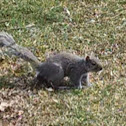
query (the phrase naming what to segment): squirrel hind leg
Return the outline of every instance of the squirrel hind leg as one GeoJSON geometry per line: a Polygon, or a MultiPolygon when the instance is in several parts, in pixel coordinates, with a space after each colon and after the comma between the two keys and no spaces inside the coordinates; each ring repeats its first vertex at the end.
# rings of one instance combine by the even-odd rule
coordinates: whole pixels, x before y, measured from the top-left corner
{"type": "Polygon", "coordinates": [[[44,82],[46,87],[50,87],[54,88],[58,86],[63,79],[64,77],[64,72],[62,68],[59,64],[53,63],[46,63],[46,62],[41,65],[39,73],[37,74],[37,78],[42,85],[44,82]]]}

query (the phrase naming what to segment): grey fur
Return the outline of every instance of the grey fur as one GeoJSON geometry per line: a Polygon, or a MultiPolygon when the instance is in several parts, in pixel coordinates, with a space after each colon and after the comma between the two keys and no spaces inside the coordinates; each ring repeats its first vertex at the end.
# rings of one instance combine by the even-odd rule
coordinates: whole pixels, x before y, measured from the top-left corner
{"type": "Polygon", "coordinates": [[[7,47],[12,45],[15,44],[15,41],[11,35],[5,32],[0,32],[0,47],[6,46],[7,47]]]}
{"type": "Polygon", "coordinates": [[[35,55],[34,57],[34,55],[30,50],[15,43],[15,41],[11,35],[5,32],[0,32],[0,47],[4,47],[3,46],[8,48],[8,52],[7,53],[9,52],[9,56],[10,54],[15,55],[21,58],[22,58],[27,61],[31,63],[32,67],[34,68],[38,67],[41,63],[37,58],[35,55]]]}
{"type": "MultiPolygon", "coordinates": [[[[89,81],[89,77],[88,73],[91,72],[97,72],[101,70],[102,68],[101,64],[94,58],[90,59],[90,57],[86,57],[86,59],[79,57],[79,56],[64,52],[60,53],[59,53],[53,56],[52,56],[46,60],[46,63],[50,64],[49,65],[56,63],[60,68],[57,67],[57,69],[62,70],[62,75],[65,75],[63,76],[61,76],[59,72],[58,74],[54,72],[53,71],[53,76],[56,76],[57,80],[57,83],[55,78],[55,81],[52,76],[51,81],[54,85],[61,82],[62,81],[64,77],[66,77],[66,76],[70,78],[70,80],[76,89],[77,88],[81,89],[83,87],[82,84],[82,80],[86,86],[91,86],[90,82],[89,81]]],[[[51,65],[53,66],[50,68],[47,67],[46,72],[50,70],[51,69],[55,71],[55,67],[57,66],[53,65],[55,66],[51,65]]],[[[47,77],[47,81],[50,78],[51,74],[48,76],[47,77]]],[[[40,76],[41,74],[41,69],[40,71],[40,76]]],[[[46,74],[47,76],[47,73],[46,74]]],[[[42,76],[41,77],[42,79],[42,76]]]]}

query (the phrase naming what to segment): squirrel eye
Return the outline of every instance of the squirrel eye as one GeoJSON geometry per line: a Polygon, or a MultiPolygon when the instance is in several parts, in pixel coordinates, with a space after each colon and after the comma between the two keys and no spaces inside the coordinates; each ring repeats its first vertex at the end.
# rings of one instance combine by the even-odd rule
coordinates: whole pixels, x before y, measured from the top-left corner
{"type": "Polygon", "coordinates": [[[96,63],[94,62],[92,62],[92,65],[96,65],[96,63]]]}

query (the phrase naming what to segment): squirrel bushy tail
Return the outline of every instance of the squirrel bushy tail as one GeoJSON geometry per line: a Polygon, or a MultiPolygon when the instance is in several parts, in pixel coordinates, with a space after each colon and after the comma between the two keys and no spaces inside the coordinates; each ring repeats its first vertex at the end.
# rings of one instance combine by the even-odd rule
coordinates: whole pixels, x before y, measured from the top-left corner
{"type": "Polygon", "coordinates": [[[7,47],[9,50],[9,55],[12,54],[10,55],[14,55],[23,59],[26,61],[30,62],[33,68],[35,68],[35,69],[39,66],[40,66],[41,63],[33,53],[29,50],[28,49],[17,44],[16,43],[12,36],[9,34],[5,32],[0,32],[0,47],[7,47]]]}

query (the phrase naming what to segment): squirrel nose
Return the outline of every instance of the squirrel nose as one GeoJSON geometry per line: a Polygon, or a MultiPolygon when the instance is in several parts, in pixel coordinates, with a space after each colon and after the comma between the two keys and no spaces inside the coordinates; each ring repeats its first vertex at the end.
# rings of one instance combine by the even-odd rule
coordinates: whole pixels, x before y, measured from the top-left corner
{"type": "Polygon", "coordinates": [[[100,69],[101,72],[102,68],[102,66],[100,69]]]}

